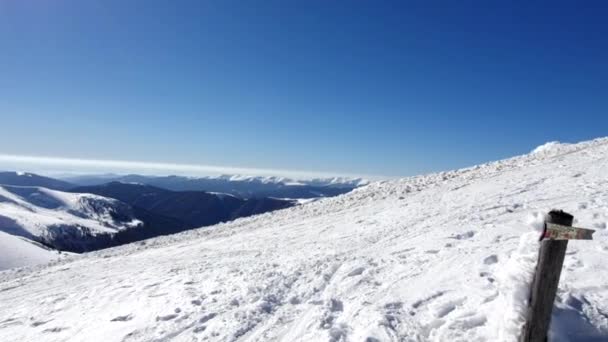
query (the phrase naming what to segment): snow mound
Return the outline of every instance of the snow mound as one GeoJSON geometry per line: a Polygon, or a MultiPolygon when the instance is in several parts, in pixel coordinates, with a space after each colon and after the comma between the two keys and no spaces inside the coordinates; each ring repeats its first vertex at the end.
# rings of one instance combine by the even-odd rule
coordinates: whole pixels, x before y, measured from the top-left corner
{"type": "Polygon", "coordinates": [[[535,148],[531,153],[534,154],[549,153],[553,153],[558,152],[571,145],[572,144],[562,143],[558,142],[560,141],[551,141],[553,142],[548,142],[535,148]]]}
{"type": "Polygon", "coordinates": [[[520,333],[526,320],[529,301],[530,290],[532,283],[538,258],[539,246],[539,237],[541,233],[543,225],[543,215],[539,212],[531,214],[528,224],[532,230],[521,235],[517,249],[512,254],[506,263],[503,270],[497,274],[499,287],[499,293],[500,297],[497,303],[497,313],[496,321],[499,322],[498,333],[498,341],[510,341],[517,342],[520,333]]]}
{"type": "Polygon", "coordinates": [[[608,341],[608,228],[608,138],[566,146],[557,154],[531,154],[463,169],[370,184],[341,196],[319,200],[296,207],[88,254],[47,267],[0,272],[0,340],[179,341],[516,341],[527,299],[526,292],[537,253],[533,239],[539,218],[554,207],[574,214],[577,225],[597,229],[593,241],[573,241],[569,244],[556,302],[550,336],[555,341],[608,341]]]}

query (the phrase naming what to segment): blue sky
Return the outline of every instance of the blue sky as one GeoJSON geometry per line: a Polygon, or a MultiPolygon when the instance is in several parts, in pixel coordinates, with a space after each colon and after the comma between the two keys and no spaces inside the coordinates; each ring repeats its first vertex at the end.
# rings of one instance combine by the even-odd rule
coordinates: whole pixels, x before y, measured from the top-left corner
{"type": "Polygon", "coordinates": [[[400,176],[461,167],[521,154],[549,140],[578,141],[608,135],[608,3],[600,1],[491,3],[479,1],[244,1],[0,0],[0,154],[231,166],[241,168],[322,171],[349,174],[400,176]]]}

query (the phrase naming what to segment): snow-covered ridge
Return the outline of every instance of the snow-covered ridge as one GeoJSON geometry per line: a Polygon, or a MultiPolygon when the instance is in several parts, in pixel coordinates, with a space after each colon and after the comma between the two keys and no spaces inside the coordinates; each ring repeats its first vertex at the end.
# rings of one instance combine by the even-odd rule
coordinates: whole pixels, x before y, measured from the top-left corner
{"type": "Polygon", "coordinates": [[[102,234],[109,235],[127,229],[139,226],[142,222],[134,218],[129,206],[119,201],[112,199],[90,194],[68,193],[39,187],[5,186],[0,186],[0,231],[58,247],[74,244],[86,246],[89,238],[102,234]]]}
{"type": "MultiPolygon", "coordinates": [[[[343,177],[296,179],[286,177],[274,176],[257,176],[243,175],[223,174],[225,175],[197,177],[184,177],[193,180],[201,179],[216,180],[224,180],[234,182],[252,182],[264,184],[279,184],[295,186],[299,185],[304,186],[304,185],[317,186],[343,186],[356,187],[365,185],[369,183],[369,181],[363,178],[343,177]]],[[[181,176],[173,176],[177,178],[181,176]]]]}
{"type": "Polygon", "coordinates": [[[553,142],[548,142],[535,148],[531,153],[533,154],[542,153],[557,153],[562,150],[567,149],[570,144],[566,143],[561,143],[558,141],[551,141],[553,142]]]}
{"type": "Polygon", "coordinates": [[[361,178],[348,178],[340,177],[323,179],[296,180],[283,177],[263,177],[228,175],[202,177],[168,176],[151,176],[130,174],[128,175],[83,175],[65,178],[64,180],[82,186],[99,185],[110,182],[139,183],[175,191],[201,191],[231,194],[237,197],[246,198],[274,197],[305,198],[330,197],[348,192],[357,187],[369,183],[361,178]]]}
{"type": "MultiPolygon", "coordinates": [[[[315,186],[356,187],[368,184],[370,181],[361,177],[339,177],[317,178],[293,178],[277,176],[258,176],[231,174],[227,174],[203,176],[180,176],[176,175],[164,176],[147,176],[137,175],[102,174],[98,175],[83,175],[79,176],[71,175],[64,175],[60,178],[79,183],[81,178],[94,177],[100,180],[113,181],[122,177],[126,177],[137,176],[143,178],[147,177],[152,178],[156,177],[161,178],[168,178],[181,179],[193,181],[200,180],[219,180],[229,182],[245,182],[271,185],[300,186],[315,186]]],[[[137,182],[125,182],[128,183],[139,183],[137,182]]]]}
{"type": "Polygon", "coordinates": [[[529,240],[519,240],[532,230],[538,217],[554,207],[574,213],[577,225],[598,229],[593,241],[573,241],[569,244],[550,335],[556,340],[606,340],[608,336],[608,265],[604,262],[608,254],[608,139],[598,139],[550,151],[526,155],[464,169],[371,184],[339,197],[327,198],[285,210],[97,252],[46,267],[0,273],[0,340],[59,340],[150,341],[159,340],[198,341],[516,341],[522,300],[517,291],[526,280],[525,266],[529,240]]]}

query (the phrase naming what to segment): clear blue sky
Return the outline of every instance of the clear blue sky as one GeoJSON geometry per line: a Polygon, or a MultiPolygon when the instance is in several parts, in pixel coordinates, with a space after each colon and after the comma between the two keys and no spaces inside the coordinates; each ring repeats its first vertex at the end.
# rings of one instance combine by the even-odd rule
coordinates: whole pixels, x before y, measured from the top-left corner
{"type": "Polygon", "coordinates": [[[533,2],[439,1],[307,1],[5,0],[0,1],[0,153],[8,154],[200,164],[398,176],[461,167],[527,152],[537,145],[550,140],[577,141],[608,135],[608,1],[533,2]]]}

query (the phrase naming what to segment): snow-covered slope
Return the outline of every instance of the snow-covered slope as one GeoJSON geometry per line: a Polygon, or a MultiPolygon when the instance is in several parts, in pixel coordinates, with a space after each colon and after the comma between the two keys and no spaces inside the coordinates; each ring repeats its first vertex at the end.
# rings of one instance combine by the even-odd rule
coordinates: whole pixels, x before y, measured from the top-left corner
{"type": "Polygon", "coordinates": [[[77,249],[88,250],[88,244],[97,243],[91,238],[100,235],[110,235],[122,230],[136,227],[142,223],[134,217],[129,206],[119,201],[91,194],[84,194],[70,193],[38,187],[5,186],[0,186],[0,231],[43,243],[61,249],[77,249]]]}
{"type": "Polygon", "coordinates": [[[65,253],[61,254],[44,246],[27,239],[20,237],[11,235],[0,231],[0,270],[39,264],[47,263],[66,255],[65,253]]]}
{"type": "Polygon", "coordinates": [[[558,207],[574,214],[578,225],[598,229],[593,241],[572,241],[568,248],[551,332],[553,340],[595,341],[608,340],[608,209],[608,138],[568,146],[554,145],[528,155],[455,171],[371,184],[339,197],[325,199],[281,211],[93,253],[45,268],[0,272],[0,340],[49,341],[395,341],[515,341],[522,293],[536,248],[525,238],[547,210],[558,207]]]}

